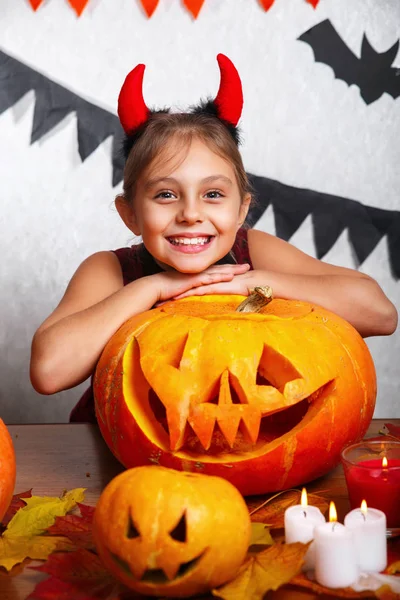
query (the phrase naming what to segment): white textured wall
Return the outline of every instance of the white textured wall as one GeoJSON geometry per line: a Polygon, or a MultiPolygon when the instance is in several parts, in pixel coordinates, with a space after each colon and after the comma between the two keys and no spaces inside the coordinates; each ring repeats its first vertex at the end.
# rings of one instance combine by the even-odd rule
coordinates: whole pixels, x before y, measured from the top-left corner
{"type": "MultiPolygon", "coordinates": [[[[92,0],[79,20],[66,2],[47,0],[35,14],[26,0],[0,0],[0,49],[108,110],[115,111],[117,93],[126,74],[139,61],[147,64],[143,93],[150,106],[176,105],[183,108],[218,89],[218,70],[215,57],[218,52],[226,53],[235,63],[243,80],[245,99],[242,126],[245,141],[243,152],[246,170],[293,185],[352,198],[376,207],[400,210],[400,101],[386,95],[367,107],[360,98],[358,88],[334,79],[331,68],[315,63],[311,48],[296,39],[308,28],[328,17],[351,49],[359,56],[363,31],[377,51],[387,50],[400,36],[400,3],[394,0],[321,0],[317,11],[303,0],[277,0],[268,14],[263,11],[256,0],[207,0],[196,22],[177,0],[163,0],[149,21],[136,0],[92,0]]],[[[30,386],[28,372],[30,340],[35,329],[55,306],[77,265],[93,251],[123,246],[131,239],[112,208],[112,201],[119,188],[111,188],[110,139],[82,164],[77,153],[76,120],[71,115],[40,141],[29,146],[35,95],[31,92],[0,117],[1,238],[0,375],[0,413],[7,422],[64,421],[81,390],[73,390],[50,397],[38,396],[30,386]]],[[[376,416],[399,416],[397,363],[400,347],[400,333],[388,338],[378,338],[368,341],[376,362],[380,387],[376,416]]],[[[385,238],[362,266],[362,270],[376,278],[396,305],[400,306],[400,284],[390,276],[385,238]]],[[[324,260],[354,267],[353,254],[345,232],[324,260]]],[[[304,250],[314,255],[308,218],[290,241],[304,250]]],[[[259,227],[274,232],[273,215],[268,210],[259,227]]],[[[394,63],[400,67],[400,56],[394,63]]]]}

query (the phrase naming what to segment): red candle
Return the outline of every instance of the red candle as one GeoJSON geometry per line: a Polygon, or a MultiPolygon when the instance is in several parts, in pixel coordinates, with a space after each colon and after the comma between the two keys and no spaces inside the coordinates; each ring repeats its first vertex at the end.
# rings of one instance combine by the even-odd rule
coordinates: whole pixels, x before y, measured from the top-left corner
{"type": "Polygon", "coordinates": [[[350,502],[352,508],[359,508],[364,498],[369,506],[383,511],[386,515],[387,521],[387,526],[393,528],[400,527],[400,459],[389,459],[387,468],[382,466],[382,458],[377,459],[370,459],[358,462],[356,464],[348,465],[345,469],[345,473],[350,502]]]}

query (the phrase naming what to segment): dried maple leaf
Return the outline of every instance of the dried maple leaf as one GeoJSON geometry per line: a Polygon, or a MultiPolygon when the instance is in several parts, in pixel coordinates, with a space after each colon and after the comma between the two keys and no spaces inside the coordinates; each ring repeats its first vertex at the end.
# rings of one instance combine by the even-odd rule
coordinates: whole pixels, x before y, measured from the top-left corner
{"type": "Polygon", "coordinates": [[[69,540],[55,536],[46,536],[40,535],[54,523],[56,516],[63,515],[74,507],[77,501],[82,501],[84,494],[84,488],[78,488],[64,494],[61,498],[31,496],[24,499],[26,506],[18,510],[10,520],[0,539],[0,565],[9,570],[26,558],[37,559],[46,559],[51,552],[62,550],[71,550],[73,546],[69,540]]]}
{"type": "Polygon", "coordinates": [[[81,516],[72,514],[64,516],[56,517],[55,523],[47,531],[48,534],[53,535],[61,535],[66,537],[78,547],[85,548],[89,550],[95,549],[95,546],[92,534],[92,524],[94,512],[95,511],[94,507],[78,503],[81,514],[81,516]]]}
{"type": "MultiPolygon", "coordinates": [[[[260,504],[260,499],[254,498],[246,501],[248,506],[252,522],[262,522],[268,525],[272,529],[284,528],[284,514],[286,509],[290,506],[300,504],[301,491],[295,490],[288,490],[279,493],[260,504]]],[[[328,502],[323,498],[315,494],[308,494],[308,503],[319,508],[322,513],[326,513],[328,509],[328,502]]]]}
{"type": "Polygon", "coordinates": [[[124,586],[120,585],[116,580],[106,569],[97,554],[81,548],[73,552],[52,554],[44,565],[31,568],[37,571],[44,572],[50,575],[48,579],[40,582],[32,593],[28,596],[27,600],[94,600],[116,599],[132,600],[143,597],[134,594],[124,586]]]}
{"type": "Polygon", "coordinates": [[[309,544],[293,543],[295,544],[275,544],[263,551],[251,556],[240,569],[236,578],[218,589],[212,590],[213,595],[228,600],[262,600],[265,594],[270,590],[276,590],[281,586],[289,582],[294,576],[300,572],[309,544]]]}

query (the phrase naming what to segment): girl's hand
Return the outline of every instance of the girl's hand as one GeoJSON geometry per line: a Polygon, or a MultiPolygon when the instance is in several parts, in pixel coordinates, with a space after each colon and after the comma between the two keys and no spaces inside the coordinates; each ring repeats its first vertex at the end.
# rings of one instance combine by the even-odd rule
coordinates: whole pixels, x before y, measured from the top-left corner
{"type": "MultiPolygon", "coordinates": [[[[151,276],[157,283],[157,304],[171,299],[190,295],[197,294],[196,290],[202,290],[212,288],[219,285],[228,284],[238,277],[243,276],[250,268],[249,264],[227,264],[223,265],[213,265],[201,273],[193,274],[187,274],[174,271],[168,271],[151,276]]],[[[202,291],[197,295],[202,295],[208,293],[223,293],[216,291],[202,291]]],[[[240,292],[224,292],[227,293],[242,293],[240,292]]]]}
{"type": "Polygon", "coordinates": [[[190,296],[197,295],[222,294],[228,294],[249,295],[251,289],[257,286],[268,285],[268,276],[267,272],[259,270],[254,270],[236,275],[229,280],[221,280],[214,282],[206,283],[173,296],[174,299],[178,299],[190,296]]]}

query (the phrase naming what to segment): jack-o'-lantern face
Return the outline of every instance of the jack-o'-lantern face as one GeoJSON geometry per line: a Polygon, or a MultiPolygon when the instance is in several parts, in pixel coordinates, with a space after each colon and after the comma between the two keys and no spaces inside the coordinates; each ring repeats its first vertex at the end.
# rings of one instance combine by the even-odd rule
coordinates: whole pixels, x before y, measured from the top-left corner
{"type": "Polygon", "coordinates": [[[209,589],[209,584],[226,580],[240,565],[246,553],[250,531],[250,520],[247,508],[238,491],[223,479],[194,474],[179,473],[173,470],[155,466],[132,469],[119,476],[106,488],[96,508],[94,531],[96,544],[103,559],[114,574],[132,588],[145,593],[161,593],[172,591],[209,589]]]}
{"type": "Polygon", "coordinates": [[[366,344],[352,326],[339,317],[319,307],[302,302],[274,300],[259,313],[237,313],[233,310],[243,298],[235,296],[214,296],[174,301],[130,319],[109,342],[98,365],[94,385],[98,421],[104,437],[116,456],[128,467],[151,462],[181,469],[220,475],[229,479],[245,494],[255,494],[294,486],[319,476],[337,464],[342,446],[363,436],[372,416],[376,394],[375,370],[366,344]]]}
{"type": "Polygon", "coordinates": [[[278,319],[272,315],[239,314],[213,315],[199,317],[176,314],[167,314],[151,323],[136,336],[125,364],[132,360],[131,380],[135,390],[132,396],[126,395],[126,401],[132,398],[131,411],[137,414],[139,405],[147,408],[142,413],[144,426],[159,424],[157,428],[161,441],[173,451],[184,450],[203,452],[255,449],[265,442],[265,436],[270,433],[261,427],[263,418],[284,411],[306,399],[286,421],[289,428],[305,414],[311,400],[338,375],[337,361],[332,350],[324,356],[321,348],[332,346],[332,333],[324,327],[313,336],[310,324],[304,319],[278,319]],[[302,350],[307,341],[307,351],[302,350]]]}

